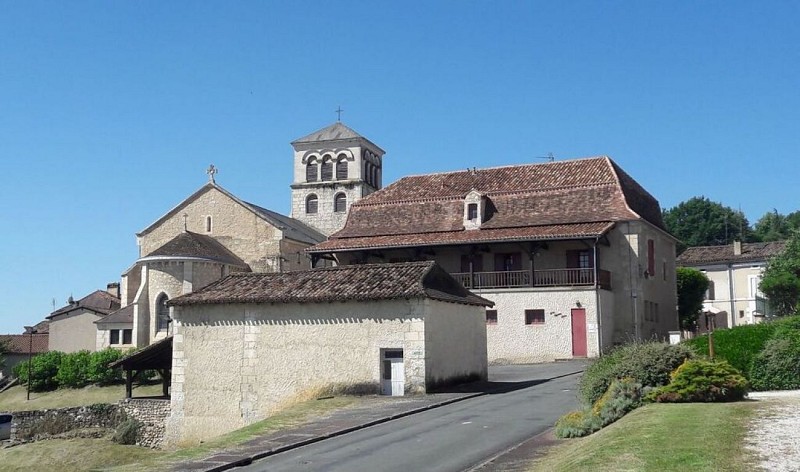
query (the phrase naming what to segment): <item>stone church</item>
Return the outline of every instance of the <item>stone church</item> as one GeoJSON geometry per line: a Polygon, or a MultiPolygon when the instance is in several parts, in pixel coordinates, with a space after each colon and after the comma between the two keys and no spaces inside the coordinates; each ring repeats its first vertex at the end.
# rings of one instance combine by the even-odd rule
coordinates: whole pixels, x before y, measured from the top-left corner
{"type": "Polygon", "coordinates": [[[208,171],[210,181],[137,234],[139,257],[122,275],[120,287],[120,309],[90,323],[96,326],[96,350],[111,346],[120,348],[143,347],[172,334],[172,315],[168,300],[197,290],[232,273],[252,272],[256,273],[287,272],[312,268],[305,249],[324,240],[343,227],[350,205],[381,187],[383,150],[339,121],[331,125],[292,142],[294,150],[294,173],[291,216],[286,216],[240,199],[217,183],[213,164],[208,171]]]}

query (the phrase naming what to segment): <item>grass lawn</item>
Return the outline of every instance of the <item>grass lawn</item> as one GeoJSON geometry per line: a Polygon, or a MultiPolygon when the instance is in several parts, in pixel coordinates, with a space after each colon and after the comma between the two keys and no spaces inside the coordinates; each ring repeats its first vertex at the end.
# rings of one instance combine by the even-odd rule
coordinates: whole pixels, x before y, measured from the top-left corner
{"type": "Polygon", "coordinates": [[[615,423],[585,438],[564,440],[546,452],[542,457],[531,464],[530,471],[568,471],[579,470],[604,471],[746,471],[753,470],[753,459],[745,449],[743,443],[749,418],[756,413],[757,402],[738,402],[733,403],[650,404],[636,410],[615,423]]]}
{"type": "MultiPolygon", "coordinates": [[[[62,389],[46,392],[31,392],[31,401],[26,400],[26,386],[18,385],[0,393],[0,412],[32,410],[88,405],[98,403],[115,403],[125,397],[125,385],[117,385],[104,387],[90,386],[79,389],[62,389]]],[[[139,386],[134,389],[134,396],[152,396],[161,395],[162,388],[160,384],[139,386]]]]}
{"type": "Polygon", "coordinates": [[[321,400],[312,400],[292,406],[265,420],[193,447],[173,450],[155,450],[134,446],[124,446],[115,444],[108,439],[60,439],[46,440],[6,449],[0,449],[0,470],[6,471],[49,470],[57,470],[61,472],[94,470],[135,471],[169,470],[173,464],[185,460],[198,459],[211,455],[217,451],[236,446],[261,434],[266,434],[302,424],[313,418],[356,404],[360,399],[356,397],[338,397],[321,400]]]}

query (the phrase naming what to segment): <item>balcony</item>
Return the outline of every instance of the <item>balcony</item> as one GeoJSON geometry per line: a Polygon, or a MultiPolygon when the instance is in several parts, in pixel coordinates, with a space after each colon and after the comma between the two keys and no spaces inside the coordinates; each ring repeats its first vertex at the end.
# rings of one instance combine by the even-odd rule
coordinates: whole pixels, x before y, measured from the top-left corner
{"type": "MultiPolygon", "coordinates": [[[[495,288],[546,287],[586,286],[595,286],[594,274],[595,270],[591,268],[581,269],[563,269],[535,270],[532,275],[531,270],[482,272],[466,273],[452,273],[451,275],[462,283],[468,289],[480,288],[484,289],[495,288]]],[[[609,271],[597,269],[597,285],[601,288],[611,290],[611,275],[609,271]]]]}

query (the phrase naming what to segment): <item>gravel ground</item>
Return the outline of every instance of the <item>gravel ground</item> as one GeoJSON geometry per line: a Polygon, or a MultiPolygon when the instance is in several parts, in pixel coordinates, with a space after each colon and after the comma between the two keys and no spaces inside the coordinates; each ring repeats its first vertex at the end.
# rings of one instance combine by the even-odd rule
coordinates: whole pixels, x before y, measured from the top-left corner
{"type": "Polygon", "coordinates": [[[795,472],[800,471],[800,390],[793,391],[769,392],[751,392],[748,397],[764,403],[761,413],[750,425],[750,433],[746,445],[760,457],[760,465],[764,470],[780,472],[795,472]]]}

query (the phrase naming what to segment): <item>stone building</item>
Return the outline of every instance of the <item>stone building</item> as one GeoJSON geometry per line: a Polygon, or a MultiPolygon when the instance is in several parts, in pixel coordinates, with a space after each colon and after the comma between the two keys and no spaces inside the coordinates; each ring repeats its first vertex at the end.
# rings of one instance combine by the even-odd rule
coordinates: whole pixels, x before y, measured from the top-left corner
{"type": "Polygon", "coordinates": [[[49,322],[49,350],[67,352],[73,352],[81,350],[95,350],[96,344],[96,327],[95,322],[104,318],[120,308],[119,283],[109,283],[106,291],[98,290],[76,301],[71,296],[66,305],[51,313],[47,318],[49,322]]]}
{"type": "Polygon", "coordinates": [[[344,228],[308,251],[314,260],[330,259],[341,265],[434,260],[476,294],[493,301],[495,306],[486,312],[489,360],[496,363],[539,362],[565,358],[598,356],[601,351],[634,338],[663,338],[678,327],[676,307],[675,239],[665,230],[658,201],[607,156],[583,159],[405,177],[353,204],[344,228]]]}
{"type": "Polygon", "coordinates": [[[458,382],[487,379],[487,363],[484,309],[492,303],[470,292],[433,262],[347,266],[286,273],[235,273],[200,290],[171,300],[175,323],[172,347],[171,415],[166,425],[169,442],[197,441],[242,427],[261,419],[283,404],[337,392],[369,392],[396,395],[420,392],[458,382]]]}
{"type": "Polygon", "coordinates": [[[709,278],[710,285],[705,297],[704,303],[706,307],[712,307],[721,312],[717,316],[717,327],[730,327],[742,324],[758,323],[771,314],[768,301],[759,289],[763,271],[768,260],[784,251],[786,242],[782,241],[759,243],[743,243],[736,240],[733,244],[713,246],[688,247],[677,259],[680,266],[697,268],[709,278]]]}

